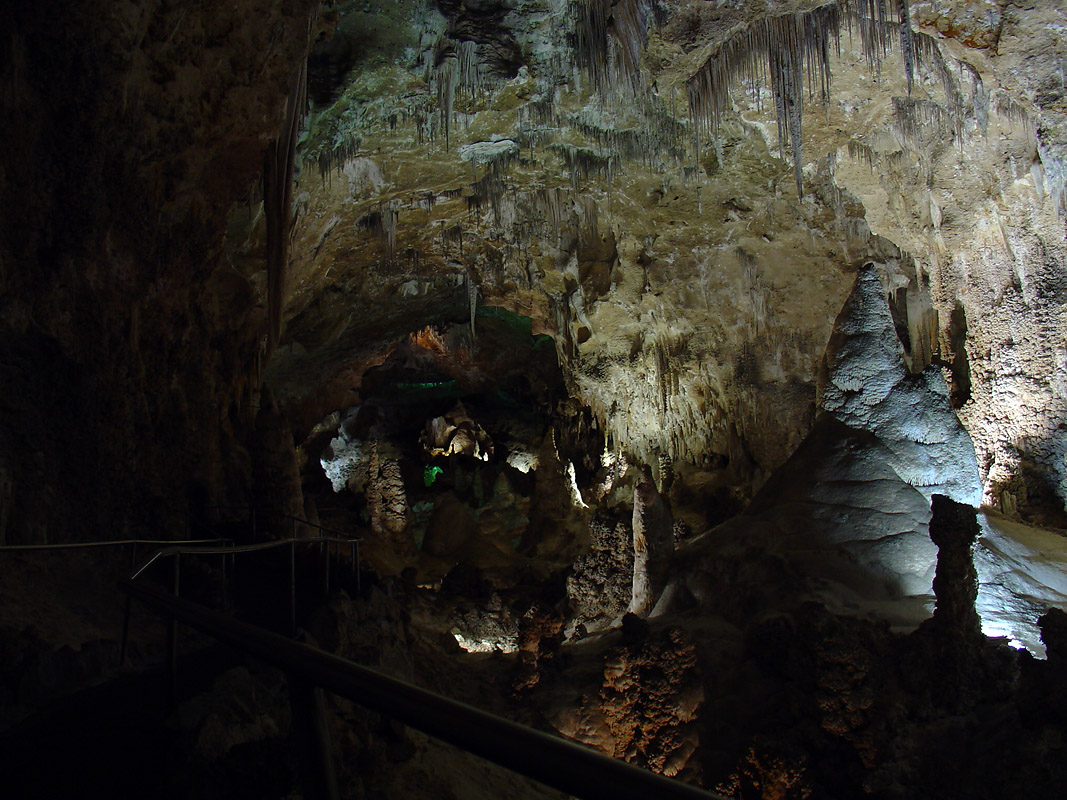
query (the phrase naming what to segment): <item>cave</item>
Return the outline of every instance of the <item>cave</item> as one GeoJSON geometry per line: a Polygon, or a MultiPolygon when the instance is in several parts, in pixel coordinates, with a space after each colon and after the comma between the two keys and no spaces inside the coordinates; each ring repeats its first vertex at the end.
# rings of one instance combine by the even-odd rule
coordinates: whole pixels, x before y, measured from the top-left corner
{"type": "Polygon", "coordinates": [[[1063,3],[995,0],[308,0],[59,2],[6,4],[0,44],[0,610],[0,779],[5,797],[408,798],[699,796],[748,800],[1056,797],[1067,780],[1067,107],[1063,3]],[[384,683],[358,701],[275,659],[288,652],[384,683]],[[485,724],[465,738],[427,720],[437,705],[485,724]],[[549,748],[561,761],[508,749],[508,731],[549,748]]]}

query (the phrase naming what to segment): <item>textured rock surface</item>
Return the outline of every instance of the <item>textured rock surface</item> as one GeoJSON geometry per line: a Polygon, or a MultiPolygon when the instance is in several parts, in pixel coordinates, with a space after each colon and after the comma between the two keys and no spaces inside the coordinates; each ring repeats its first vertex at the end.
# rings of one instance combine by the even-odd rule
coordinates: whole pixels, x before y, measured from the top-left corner
{"type": "Polygon", "coordinates": [[[0,412],[0,456],[15,490],[4,501],[8,542],[60,540],[183,527],[191,506],[245,499],[250,482],[247,443],[251,433],[262,310],[257,309],[257,276],[234,268],[222,255],[229,211],[257,179],[266,145],[276,134],[290,78],[315,35],[315,3],[243,3],[219,7],[152,4],[62,3],[46,9],[28,6],[9,9],[0,65],[5,126],[0,194],[0,341],[4,394],[0,412]]]}
{"type": "Polygon", "coordinates": [[[618,619],[628,610],[632,596],[633,585],[634,553],[632,529],[624,521],[598,517],[590,521],[590,551],[575,560],[572,574],[567,579],[568,596],[571,602],[571,615],[575,625],[582,625],[586,631],[595,631],[611,624],[618,619]]]}
{"type": "Polygon", "coordinates": [[[938,561],[933,586],[937,600],[931,622],[941,631],[943,636],[962,640],[978,638],[981,632],[980,620],[976,608],[978,580],[973,561],[973,547],[979,531],[975,510],[941,495],[934,495],[930,525],[930,538],[938,548],[938,561]]]}
{"type": "MultiPolygon", "coordinates": [[[[802,203],[787,190],[788,166],[775,158],[774,115],[752,83],[739,80],[712,136],[693,143],[685,131],[692,119],[679,90],[717,46],[754,19],[748,7],[665,6],[650,26],[638,91],[591,92],[580,73],[559,63],[560,33],[574,24],[567,7],[520,5],[504,15],[446,7],[409,16],[403,7],[387,12],[407,21],[396,35],[411,47],[352,73],[335,103],[315,110],[308,150],[326,174],[304,169],[288,327],[320,383],[335,385],[356,342],[361,353],[397,325],[382,315],[376,331],[340,307],[354,290],[369,307],[403,308],[409,320],[463,319],[470,298],[490,299],[533,317],[535,328],[553,333],[569,386],[595,413],[613,446],[659,468],[660,456],[701,466],[729,459],[732,479],[752,491],[792,452],[811,426],[820,357],[856,270],[865,260],[899,259],[885,286],[906,365],[940,393],[937,364],[948,377],[949,397],[975,442],[985,499],[1016,513],[1054,518],[1065,494],[1059,476],[1063,442],[1055,422],[1064,396],[1054,343],[1063,327],[1057,299],[1065,255],[1054,193],[1060,102],[1039,54],[1052,48],[1060,9],[1019,9],[970,2],[912,7],[917,57],[910,89],[900,53],[886,53],[873,73],[859,36],[844,36],[827,63],[834,79],[824,113],[805,115],[801,138],[805,195],[802,203]],[[331,177],[329,165],[342,163],[358,151],[360,192],[331,177]],[[1027,50],[1018,36],[1032,27],[1036,37],[1027,50]]],[[[622,22],[607,26],[604,53],[627,42],[640,49],[645,38],[622,22]]],[[[596,46],[576,58],[596,75],[596,46]]],[[[960,498],[975,503],[970,475],[957,488],[960,498]]],[[[920,463],[908,480],[927,481],[920,463]]],[[[292,408],[308,391],[287,395],[292,408]]]]}
{"type": "Polygon", "coordinates": [[[699,734],[695,721],[705,697],[699,677],[697,650],[680,628],[671,628],[650,637],[646,628],[643,635],[646,640],[637,639],[603,653],[600,689],[572,700],[569,708],[558,705],[553,710],[552,725],[569,737],[591,744],[617,757],[673,777],[684,772],[689,780],[695,780],[700,768],[691,760],[699,745],[699,734]]]}
{"type": "Polygon", "coordinates": [[[929,366],[916,375],[909,374],[886,299],[886,288],[873,263],[860,270],[854,288],[837,319],[825,353],[825,376],[819,383],[818,407],[851,428],[870,431],[892,453],[887,464],[905,481],[920,490],[929,500],[935,492],[947,495],[959,502],[977,506],[982,498],[973,444],[950,406],[948,388],[939,370],[929,366]]]}
{"type": "MultiPolygon", "coordinates": [[[[322,510],[354,527],[363,510],[387,553],[374,564],[406,578],[369,591],[361,609],[331,607],[346,631],[318,627],[327,648],[524,715],[478,682],[507,672],[495,653],[457,663],[453,630],[487,650],[520,647],[537,665],[530,706],[604,750],[744,796],[1006,796],[1017,789],[1053,796],[1063,787],[1063,723],[1037,699],[1057,682],[1000,643],[973,642],[948,670],[935,633],[899,640],[881,623],[829,615],[879,613],[906,628],[925,612],[933,562],[925,494],[941,490],[973,504],[980,495],[1007,515],[1056,526],[1067,524],[1067,367],[1063,220],[1067,150],[1062,3],[916,2],[910,28],[878,28],[845,12],[879,3],[671,2],[340,3],[337,36],[312,59],[312,115],[300,146],[291,265],[264,274],[264,242],[288,241],[249,193],[284,114],[293,76],[318,33],[314,2],[201,4],[177,2],[20,4],[0,42],[0,219],[0,540],[17,542],[195,530],[215,503],[262,504],[299,512],[309,491],[338,504],[322,510]],[[352,457],[333,471],[366,495],[332,497],[318,466],[346,408],[403,406],[390,390],[432,368],[467,391],[510,393],[516,418],[526,404],[542,411],[505,455],[448,479],[477,519],[477,532],[462,543],[436,536],[416,555],[414,535],[437,507],[420,492],[416,443],[338,434],[352,457]],[[666,605],[672,627],[636,622],[575,644],[575,658],[540,659],[569,568],[579,611],[600,621],[614,613],[624,533],[588,554],[589,520],[602,511],[635,518],[659,492],[699,531],[754,500],[748,512],[681,546],[666,605]],[[486,307],[521,313],[531,334],[551,334],[552,364],[487,333],[486,307]],[[645,500],[609,475],[609,456],[649,465],[645,500]],[[281,289],[284,341],[267,364],[263,347],[281,289]],[[435,645],[410,632],[410,614],[425,614],[435,645]],[[511,352],[523,366],[493,371],[511,352]]],[[[366,795],[444,796],[480,769],[342,705],[352,784],[366,795]]],[[[980,602],[1030,614],[1064,593],[1059,552],[1000,529],[979,547],[980,602]]],[[[43,685],[77,659],[17,624],[2,644],[6,692],[32,663],[43,685]]],[[[469,796],[518,796],[527,788],[493,775],[469,796]]],[[[1029,644],[1034,634],[1003,615],[1004,632],[1029,644]]],[[[1044,619],[1054,663],[1059,651],[1056,614],[1044,619]]]]}
{"type": "MultiPolygon", "coordinates": [[[[921,493],[901,478],[892,467],[894,456],[874,435],[848,428],[824,416],[785,466],[763,486],[744,515],[721,526],[739,534],[750,521],[773,528],[779,551],[794,551],[799,568],[811,575],[838,582],[866,599],[875,601],[907,595],[929,595],[937,551],[928,539],[929,504],[921,493]]],[[[707,536],[714,541],[715,530],[707,536]]]]}
{"type": "Polygon", "coordinates": [[[645,617],[652,611],[666,585],[666,578],[674,548],[673,522],[669,507],[652,480],[651,470],[646,467],[642,471],[634,490],[633,513],[633,580],[629,612],[645,617]]]}

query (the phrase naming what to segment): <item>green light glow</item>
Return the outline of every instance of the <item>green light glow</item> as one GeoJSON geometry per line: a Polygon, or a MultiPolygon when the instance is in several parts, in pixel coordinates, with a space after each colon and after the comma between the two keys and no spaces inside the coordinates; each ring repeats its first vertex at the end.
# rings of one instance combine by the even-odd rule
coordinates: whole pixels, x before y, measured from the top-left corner
{"type": "Polygon", "coordinates": [[[444,473],[442,467],[431,465],[427,465],[424,469],[424,483],[427,488],[433,485],[439,476],[444,473]]]}

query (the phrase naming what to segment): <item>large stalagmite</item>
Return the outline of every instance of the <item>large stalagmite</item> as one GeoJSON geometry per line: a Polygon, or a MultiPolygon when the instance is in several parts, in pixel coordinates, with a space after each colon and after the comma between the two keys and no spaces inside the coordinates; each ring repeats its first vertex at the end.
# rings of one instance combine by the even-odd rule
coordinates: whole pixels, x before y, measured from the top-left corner
{"type": "Polygon", "coordinates": [[[974,544],[980,532],[974,509],[942,495],[934,495],[932,499],[932,515],[930,523],[930,538],[938,547],[937,569],[933,584],[937,600],[932,619],[933,626],[944,636],[963,641],[978,639],[981,634],[981,625],[976,606],[978,594],[978,579],[974,564],[974,544]]]}
{"type": "Polygon", "coordinates": [[[643,617],[648,616],[655,606],[666,585],[667,574],[674,549],[673,522],[669,507],[653,481],[651,470],[647,466],[642,468],[640,479],[634,489],[633,510],[633,585],[629,611],[643,617]]]}
{"type": "Polygon", "coordinates": [[[948,388],[938,367],[930,366],[917,375],[910,374],[905,364],[903,347],[898,339],[886,297],[887,289],[876,265],[868,263],[857,276],[855,286],[836,321],[834,331],[827,346],[819,384],[818,407],[850,427],[871,431],[892,454],[889,465],[906,481],[929,497],[936,493],[948,495],[957,501],[977,506],[981,500],[981,488],[973,444],[949,404],[948,388]]]}

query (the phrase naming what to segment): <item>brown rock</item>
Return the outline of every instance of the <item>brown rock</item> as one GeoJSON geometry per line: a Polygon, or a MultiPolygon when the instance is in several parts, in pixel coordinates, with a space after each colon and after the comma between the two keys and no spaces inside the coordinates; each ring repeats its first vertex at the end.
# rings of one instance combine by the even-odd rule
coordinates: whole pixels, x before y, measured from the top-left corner
{"type": "Polygon", "coordinates": [[[931,539],[939,548],[933,588],[937,599],[933,620],[935,628],[944,634],[957,638],[976,638],[981,636],[981,622],[976,610],[978,586],[977,575],[973,562],[973,546],[979,532],[975,509],[940,495],[934,495],[932,501],[932,516],[929,528],[931,539]]]}
{"type": "Polygon", "coordinates": [[[453,492],[448,492],[443,497],[434,510],[427,527],[422,549],[434,556],[445,557],[455,554],[477,531],[477,520],[471,508],[459,500],[453,492]]]}

